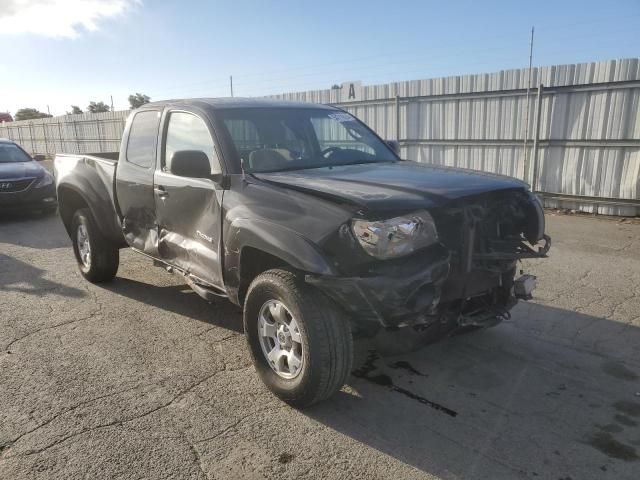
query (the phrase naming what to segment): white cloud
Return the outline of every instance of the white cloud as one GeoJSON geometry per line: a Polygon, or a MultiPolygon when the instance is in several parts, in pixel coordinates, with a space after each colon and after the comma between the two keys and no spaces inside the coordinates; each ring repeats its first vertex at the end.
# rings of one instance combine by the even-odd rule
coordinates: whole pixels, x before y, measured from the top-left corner
{"type": "Polygon", "coordinates": [[[128,11],[134,4],[139,4],[141,0],[0,0],[0,34],[33,34],[51,37],[75,38],[85,31],[92,32],[98,29],[98,24],[101,20],[121,15],[128,11]]]}

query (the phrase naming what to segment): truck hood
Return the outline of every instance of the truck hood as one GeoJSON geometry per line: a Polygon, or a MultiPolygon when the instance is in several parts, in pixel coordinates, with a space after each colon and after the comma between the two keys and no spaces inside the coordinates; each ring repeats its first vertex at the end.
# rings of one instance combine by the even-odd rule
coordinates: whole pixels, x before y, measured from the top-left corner
{"type": "Polygon", "coordinates": [[[44,168],[34,161],[30,161],[28,162],[16,162],[4,163],[0,162],[0,180],[29,178],[40,178],[44,173],[44,168]]]}
{"type": "Polygon", "coordinates": [[[459,199],[495,191],[514,189],[522,190],[527,188],[527,184],[511,177],[452,167],[432,166],[410,161],[402,161],[391,163],[363,164],[281,172],[253,174],[259,179],[303,192],[354,204],[364,208],[378,211],[438,207],[459,199]]]}

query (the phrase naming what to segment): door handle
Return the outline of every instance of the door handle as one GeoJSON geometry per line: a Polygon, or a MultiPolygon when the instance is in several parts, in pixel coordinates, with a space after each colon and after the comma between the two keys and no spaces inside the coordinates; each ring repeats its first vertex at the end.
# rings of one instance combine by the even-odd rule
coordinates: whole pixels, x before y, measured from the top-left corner
{"type": "Polygon", "coordinates": [[[165,188],[164,186],[158,185],[154,187],[154,191],[160,198],[164,198],[168,196],[169,194],[165,188]]]}

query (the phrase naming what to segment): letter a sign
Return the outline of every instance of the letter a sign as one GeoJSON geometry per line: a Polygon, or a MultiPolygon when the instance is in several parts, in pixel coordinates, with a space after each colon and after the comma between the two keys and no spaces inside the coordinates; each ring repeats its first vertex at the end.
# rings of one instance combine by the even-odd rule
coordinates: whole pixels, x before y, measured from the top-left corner
{"type": "Polygon", "coordinates": [[[362,99],[362,83],[359,81],[354,81],[350,82],[343,82],[341,85],[341,102],[357,101],[362,99]]]}
{"type": "Polygon", "coordinates": [[[355,99],[356,97],[355,91],[355,87],[353,83],[350,83],[349,88],[349,92],[348,99],[355,99]]]}

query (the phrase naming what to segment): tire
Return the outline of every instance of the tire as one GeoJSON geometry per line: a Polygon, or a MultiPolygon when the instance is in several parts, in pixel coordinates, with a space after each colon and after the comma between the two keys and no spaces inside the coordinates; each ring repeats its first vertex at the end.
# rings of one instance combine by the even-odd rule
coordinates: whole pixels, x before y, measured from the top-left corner
{"type": "MultiPolygon", "coordinates": [[[[300,276],[290,271],[275,269],[263,273],[254,279],[248,290],[244,307],[244,324],[245,334],[255,367],[261,379],[271,392],[284,401],[297,408],[307,407],[326,399],[342,387],[350,374],[353,358],[353,341],[348,321],[336,306],[318,290],[304,282],[300,276]],[[287,352],[292,355],[296,349],[302,361],[299,370],[289,364],[289,357],[285,357],[284,368],[292,378],[283,378],[286,372],[276,373],[277,366],[268,359],[264,344],[273,341],[259,332],[259,325],[280,316],[271,314],[272,310],[280,313],[279,304],[287,310],[285,318],[290,319],[289,326],[293,326],[291,339],[298,338],[299,342],[292,341],[293,347],[287,352]]],[[[274,320],[273,325],[283,325],[274,320]]]]}
{"type": "Polygon", "coordinates": [[[93,283],[107,282],[113,279],[117,272],[119,264],[119,250],[111,245],[109,241],[103,236],[97,228],[92,215],[89,209],[85,208],[76,211],[72,220],[71,238],[73,243],[73,248],[80,272],[87,280],[93,283]],[[80,237],[84,237],[89,246],[87,259],[86,250],[81,242],[80,237]],[[84,234],[79,233],[80,228],[84,234]]]}

